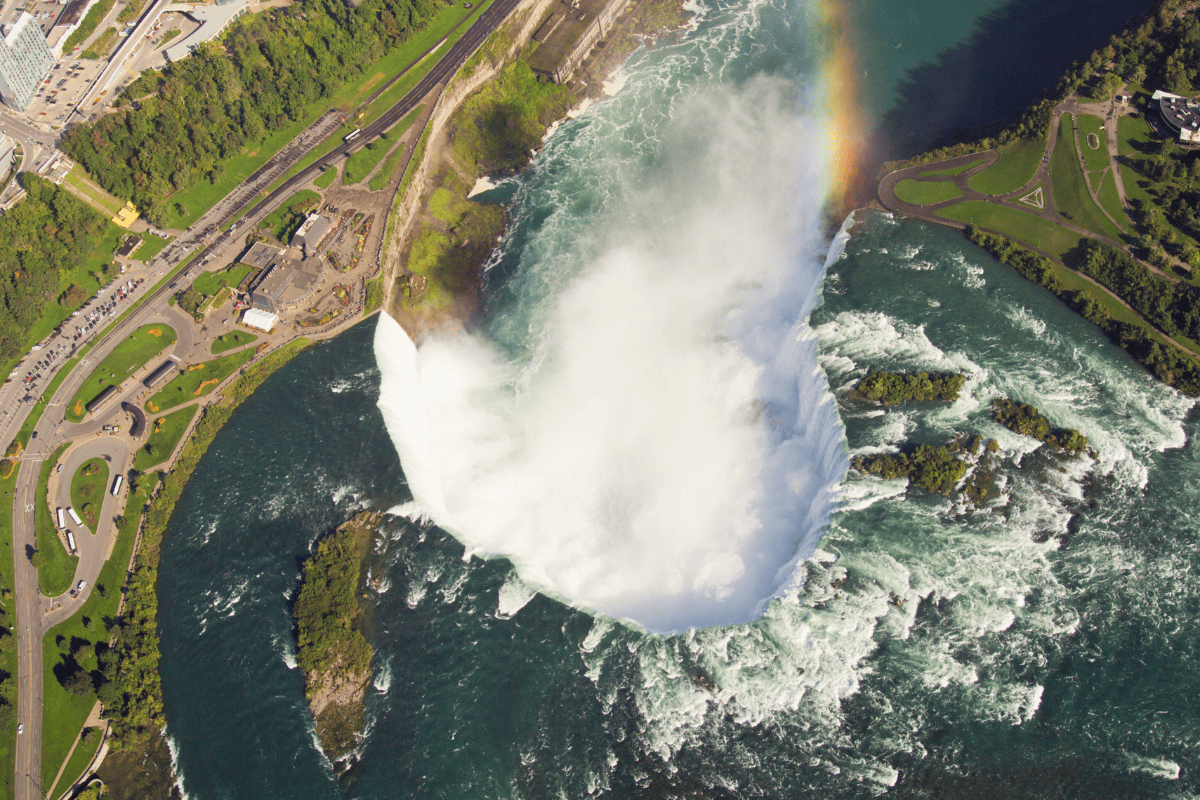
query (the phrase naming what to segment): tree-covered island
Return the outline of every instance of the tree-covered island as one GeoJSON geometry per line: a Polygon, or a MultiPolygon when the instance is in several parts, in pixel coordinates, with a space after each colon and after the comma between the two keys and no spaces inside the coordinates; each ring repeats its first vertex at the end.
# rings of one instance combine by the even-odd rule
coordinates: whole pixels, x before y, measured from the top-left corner
{"type": "Polygon", "coordinates": [[[1094,451],[1089,450],[1087,437],[1074,428],[1054,428],[1035,406],[1004,398],[993,400],[991,408],[995,421],[1016,433],[1033,438],[1071,455],[1079,455],[1088,451],[1095,457],[1094,451]]]}
{"type": "Polygon", "coordinates": [[[888,405],[911,401],[925,401],[940,400],[951,402],[957,400],[967,376],[960,373],[923,372],[892,372],[872,369],[855,387],[855,392],[867,400],[888,405]]]}
{"type": "Polygon", "coordinates": [[[298,648],[297,663],[305,674],[307,699],[314,718],[322,749],[333,762],[343,761],[351,755],[365,724],[364,695],[371,676],[370,663],[373,652],[363,632],[364,613],[358,598],[362,562],[381,516],[378,512],[361,512],[318,542],[314,553],[304,562],[301,586],[293,608],[298,648]]]}

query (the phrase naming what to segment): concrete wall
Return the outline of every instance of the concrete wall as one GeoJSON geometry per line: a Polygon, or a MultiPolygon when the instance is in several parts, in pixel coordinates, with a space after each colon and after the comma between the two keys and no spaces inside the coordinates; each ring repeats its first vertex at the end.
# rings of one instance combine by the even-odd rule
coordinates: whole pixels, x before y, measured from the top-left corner
{"type": "Polygon", "coordinates": [[[396,222],[387,250],[383,255],[385,311],[395,316],[396,280],[403,271],[402,256],[413,232],[413,227],[421,205],[423,188],[437,165],[432,156],[448,143],[447,124],[466,98],[498,74],[501,69],[514,58],[528,41],[547,13],[560,0],[523,0],[497,31],[512,31],[515,25],[516,30],[507,49],[494,64],[486,57],[470,74],[461,69],[437,101],[428,122],[428,138],[425,156],[417,167],[407,195],[393,212],[396,222]]]}

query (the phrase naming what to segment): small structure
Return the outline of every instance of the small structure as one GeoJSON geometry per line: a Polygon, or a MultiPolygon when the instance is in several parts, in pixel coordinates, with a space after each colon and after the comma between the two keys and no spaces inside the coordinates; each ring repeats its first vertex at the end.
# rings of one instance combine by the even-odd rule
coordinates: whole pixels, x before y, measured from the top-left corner
{"type": "Polygon", "coordinates": [[[15,144],[13,140],[0,132],[0,181],[6,175],[14,157],[15,151],[15,144]]]}
{"type": "Polygon", "coordinates": [[[125,238],[121,245],[114,254],[122,258],[130,258],[142,243],[142,239],[136,235],[128,234],[125,238]]]}
{"type": "Polygon", "coordinates": [[[84,406],[87,413],[92,413],[97,409],[101,407],[116,395],[118,386],[108,385],[104,390],[84,406]]]}
{"type": "Polygon", "coordinates": [[[1151,100],[1152,106],[1156,104],[1164,124],[1177,135],[1180,143],[1189,145],[1200,144],[1200,103],[1195,100],[1159,90],[1153,93],[1151,100]]]}
{"type": "Polygon", "coordinates": [[[310,257],[316,253],[318,247],[333,225],[331,220],[318,214],[314,213],[308,216],[293,236],[290,243],[292,247],[302,247],[305,256],[310,257]]]}
{"type": "Polygon", "coordinates": [[[124,207],[118,211],[117,215],[111,220],[121,228],[128,229],[132,224],[139,217],[139,213],[131,201],[127,201],[124,207]]]}
{"type": "Polygon", "coordinates": [[[541,43],[527,61],[534,72],[545,78],[561,84],[567,82],[595,45],[609,33],[627,0],[563,0],[562,4],[536,32],[534,38],[541,43]]]}
{"type": "Polygon", "coordinates": [[[168,359],[141,381],[146,388],[153,388],[163,382],[174,373],[178,366],[177,362],[171,359],[168,359]]]}
{"type": "Polygon", "coordinates": [[[242,318],[242,323],[248,326],[268,333],[274,328],[277,323],[279,318],[276,314],[256,308],[250,308],[245,311],[242,318]]]}
{"type": "Polygon", "coordinates": [[[168,61],[174,63],[188,56],[198,45],[218,37],[231,24],[249,9],[249,0],[235,0],[231,3],[194,7],[185,13],[201,24],[190,34],[168,48],[164,52],[168,61]]]}

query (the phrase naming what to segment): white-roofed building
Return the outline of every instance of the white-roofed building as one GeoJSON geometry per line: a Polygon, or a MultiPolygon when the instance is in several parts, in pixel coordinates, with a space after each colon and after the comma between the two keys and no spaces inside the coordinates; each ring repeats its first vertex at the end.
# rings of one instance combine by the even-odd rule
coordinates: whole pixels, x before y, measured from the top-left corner
{"type": "Polygon", "coordinates": [[[278,315],[262,309],[254,308],[250,308],[245,311],[242,318],[242,323],[250,327],[258,329],[269,333],[275,326],[279,319],[278,315]]]}
{"type": "Polygon", "coordinates": [[[0,43],[0,94],[7,105],[19,111],[24,111],[34,97],[41,82],[56,61],[48,45],[45,36],[28,11],[22,11],[15,23],[5,28],[3,39],[0,43]]]}

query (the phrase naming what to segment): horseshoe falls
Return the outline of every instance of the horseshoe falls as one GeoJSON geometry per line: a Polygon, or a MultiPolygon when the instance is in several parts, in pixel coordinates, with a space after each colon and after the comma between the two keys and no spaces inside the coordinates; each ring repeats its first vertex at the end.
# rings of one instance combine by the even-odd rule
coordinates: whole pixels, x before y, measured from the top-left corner
{"type": "Polygon", "coordinates": [[[775,0],[699,4],[692,29],[635,53],[614,80],[623,88],[552,131],[528,171],[505,181],[511,226],[488,269],[488,307],[474,330],[412,343],[388,317],[369,321],[295,359],[244,404],[211,447],[180,501],[161,551],[159,614],[166,727],[182,792],[198,798],[870,798],[1192,798],[1200,796],[1197,612],[1200,607],[1200,462],[1195,404],[1155,381],[1091,325],[951,230],[860,208],[835,235],[822,214],[843,180],[846,152],[865,140],[866,153],[1002,118],[1145,6],[1133,3],[1054,4],[984,0],[945,5],[855,0],[833,8],[775,0]],[[316,745],[293,646],[290,610],[302,558],[319,535],[364,505],[389,511],[364,588],[375,655],[359,764],[339,779],[316,745]],[[961,436],[996,439],[995,493],[980,508],[846,470],[850,457],[961,436]],[[879,408],[845,396],[871,368],[969,372],[958,401],[879,408]],[[991,421],[989,404],[1001,396],[1034,404],[1056,424],[1081,430],[1099,458],[1061,461],[991,421]],[[1078,51],[1046,41],[1080,19],[1078,51]],[[989,65],[1006,64],[1004,89],[988,96],[989,65]]]}

